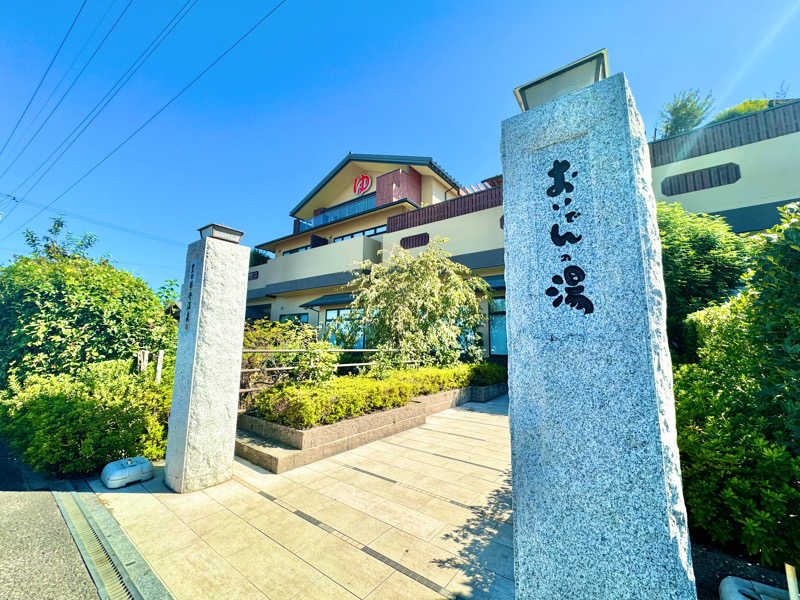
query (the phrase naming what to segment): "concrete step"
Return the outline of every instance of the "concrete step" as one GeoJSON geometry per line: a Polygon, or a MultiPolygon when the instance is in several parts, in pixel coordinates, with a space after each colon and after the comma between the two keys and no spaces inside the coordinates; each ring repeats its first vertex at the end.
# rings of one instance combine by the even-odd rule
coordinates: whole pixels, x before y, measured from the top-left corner
{"type": "Polygon", "coordinates": [[[426,416],[473,401],[483,402],[506,393],[508,388],[504,384],[482,388],[466,388],[446,391],[414,398],[404,406],[372,413],[333,424],[305,430],[297,430],[248,415],[239,415],[235,454],[274,473],[281,473],[366,444],[426,423],[426,416]]]}
{"type": "Polygon", "coordinates": [[[353,434],[315,447],[299,449],[265,438],[241,429],[237,429],[235,454],[274,473],[281,473],[366,444],[426,423],[426,414],[422,413],[383,426],[353,434]]]}

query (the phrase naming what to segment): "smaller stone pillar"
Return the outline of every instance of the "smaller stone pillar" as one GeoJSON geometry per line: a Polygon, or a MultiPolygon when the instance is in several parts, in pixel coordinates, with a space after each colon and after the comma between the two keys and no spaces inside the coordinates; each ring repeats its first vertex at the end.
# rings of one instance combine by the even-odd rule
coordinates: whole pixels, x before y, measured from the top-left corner
{"type": "Polygon", "coordinates": [[[166,457],[165,484],[178,493],[190,492],[220,483],[231,478],[234,454],[248,269],[250,248],[239,245],[243,232],[213,224],[200,229],[201,239],[188,246],[185,275],[181,298],[181,313],[166,457]]]}

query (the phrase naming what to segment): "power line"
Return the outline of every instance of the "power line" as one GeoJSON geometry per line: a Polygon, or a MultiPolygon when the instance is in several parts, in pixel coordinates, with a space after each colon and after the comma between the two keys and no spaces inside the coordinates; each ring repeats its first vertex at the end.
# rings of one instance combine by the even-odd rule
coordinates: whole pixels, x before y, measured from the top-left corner
{"type": "MultiPolygon", "coordinates": [[[[43,208],[48,212],[69,217],[81,221],[141,238],[166,244],[180,247],[184,247],[186,243],[149,232],[132,228],[115,223],[98,219],[81,213],[70,211],[47,208],[45,204],[29,201],[28,202],[31,206],[43,208]]],[[[13,196],[0,193],[0,219],[2,219],[2,208],[14,202],[19,202],[19,200],[13,196]]]]}
{"type": "Polygon", "coordinates": [[[23,201],[57,163],[106,107],[172,32],[197,3],[200,0],[187,0],[186,2],[136,58],[127,69],[105,94],[72,130],[59,144],[12,192],[15,193],[37,174],[59,150],[63,149],[36,181],[28,189],[22,197],[23,201]]]}
{"type": "Polygon", "coordinates": [[[46,99],[32,119],[27,131],[26,135],[31,132],[39,118],[55,95],[59,90],[64,82],[71,73],[74,67],[78,62],[108,16],[118,1],[119,0],[112,0],[81,47],[76,54],[72,61],[51,91],[46,99]]]}
{"type": "Polygon", "coordinates": [[[2,155],[31,105],[38,92],[45,80],[50,70],[61,51],[66,41],[75,25],[88,0],[83,0],[74,18],[40,80],[13,128],[0,151],[0,155],[2,155]]]}
{"type": "Polygon", "coordinates": [[[177,93],[107,154],[52,200],[32,216],[4,237],[0,241],[7,239],[37,217],[63,197],[84,180],[155,119],[218,63],[276,12],[288,0],[281,0],[263,16],[249,29],[230,46],[218,56],[206,67],[177,93]]]}
{"type": "Polygon", "coordinates": [[[41,208],[46,211],[65,216],[105,228],[132,235],[133,236],[174,246],[185,247],[186,243],[153,233],[140,230],[95,218],[87,215],[70,211],[52,209],[45,204],[28,201],[28,204],[41,208]]]}
{"type": "Polygon", "coordinates": [[[134,0],[130,0],[110,28],[71,83],[67,89],[39,126],[20,151],[2,173],[0,173],[0,178],[4,177],[35,139],[76,84],[86,69],[90,64],[123,17],[134,0]]]}

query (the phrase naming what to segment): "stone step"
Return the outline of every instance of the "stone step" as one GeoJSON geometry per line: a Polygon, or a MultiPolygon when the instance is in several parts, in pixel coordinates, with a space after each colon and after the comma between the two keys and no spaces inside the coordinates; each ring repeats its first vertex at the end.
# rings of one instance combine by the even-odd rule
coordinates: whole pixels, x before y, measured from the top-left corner
{"type": "Polygon", "coordinates": [[[473,401],[484,402],[508,392],[506,383],[482,388],[466,388],[446,391],[414,398],[406,405],[306,430],[297,430],[246,415],[239,415],[235,450],[235,454],[274,473],[281,473],[366,444],[426,423],[426,416],[473,401]]]}
{"type": "Polygon", "coordinates": [[[235,447],[235,454],[274,473],[281,473],[363,445],[426,423],[426,414],[422,413],[384,426],[358,433],[311,448],[299,449],[265,438],[238,428],[235,447]]]}

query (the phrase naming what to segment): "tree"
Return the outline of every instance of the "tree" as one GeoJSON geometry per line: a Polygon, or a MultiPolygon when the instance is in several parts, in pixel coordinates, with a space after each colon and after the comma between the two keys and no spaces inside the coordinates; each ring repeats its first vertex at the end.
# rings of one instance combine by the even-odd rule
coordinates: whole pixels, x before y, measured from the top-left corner
{"type": "Polygon", "coordinates": [[[0,268],[0,387],[5,385],[9,374],[13,372],[22,382],[30,373],[74,373],[85,364],[108,359],[129,358],[140,349],[174,348],[177,330],[174,320],[167,315],[161,301],[145,282],[126,272],[117,270],[106,259],[94,260],[86,256],[95,238],[85,236],[79,241],[58,239],[64,227],[62,219],[56,219],[47,236],[41,238],[30,232],[25,233],[33,252],[28,256],[17,256],[11,264],[0,268]]]}
{"type": "Polygon", "coordinates": [[[665,104],[660,116],[661,120],[660,128],[662,133],[662,137],[669,137],[690,131],[703,121],[713,106],[713,99],[710,92],[701,100],[699,90],[684,90],[675,95],[672,102],[665,104]]]}
{"type": "Polygon", "coordinates": [[[31,249],[32,255],[39,257],[46,257],[50,259],[82,257],[86,259],[89,250],[93,247],[97,240],[97,236],[91,233],[85,233],[80,238],[76,238],[71,232],[64,232],[65,222],[62,216],[52,218],[52,224],[48,231],[49,235],[39,236],[29,229],[25,230],[24,235],[27,244],[31,249]]]}
{"type": "Polygon", "coordinates": [[[687,212],[677,203],[658,203],[657,216],[661,239],[663,272],[667,303],[667,331],[671,349],[678,360],[686,359],[687,347],[684,328],[684,321],[687,315],[703,308],[714,302],[721,302],[727,299],[735,288],[741,284],[741,277],[746,271],[750,263],[752,244],[746,239],[734,233],[722,217],[687,212]]]}
{"type": "Polygon", "coordinates": [[[727,109],[714,116],[711,120],[712,123],[720,122],[741,116],[754,113],[768,108],[769,102],[765,99],[749,99],[733,107],[727,109]]]}
{"type": "Polygon", "coordinates": [[[258,249],[252,248],[250,253],[249,266],[252,267],[260,265],[265,264],[270,260],[269,256],[264,252],[258,249]]]}
{"type": "Polygon", "coordinates": [[[489,297],[489,285],[481,278],[473,275],[468,268],[451,260],[449,254],[442,248],[447,239],[437,239],[416,256],[404,249],[395,247],[382,263],[362,262],[352,284],[356,291],[347,325],[351,336],[357,337],[363,333],[369,345],[385,349],[399,349],[399,353],[392,355],[396,361],[413,360],[425,365],[452,365],[465,353],[474,356],[477,352],[478,341],[475,332],[486,319],[480,303],[489,297]]]}

